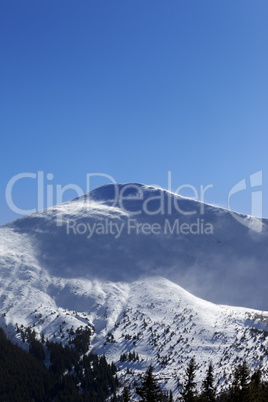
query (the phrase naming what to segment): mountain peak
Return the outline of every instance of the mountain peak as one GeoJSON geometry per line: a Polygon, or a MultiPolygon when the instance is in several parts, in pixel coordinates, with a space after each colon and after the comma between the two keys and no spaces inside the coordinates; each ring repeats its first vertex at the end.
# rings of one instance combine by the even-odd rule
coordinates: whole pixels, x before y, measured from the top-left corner
{"type": "Polygon", "coordinates": [[[231,212],[186,198],[156,187],[135,183],[105,185],[71,201],[20,219],[0,228],[0,234],[2,241],[2,253],[0,259],[2,266],[10,269],[21,260],[26,267],[35,266],[39,270],[60,278],[82,278],[113,281],[121,281],[129,283],[145,276],[160,276],[172,281],[199,297],[217,303],[267,309],[267,284],[268,275],[265,268],[268,257],[268,226],[265,220],[263,224],[264,230],[260,233],[255,232],[236,219],[231,212]]]}
{"type": "MultiPolygon", "coordinates": [[[[117,200],[121,197],[138,197],[142,194],[153,192],[167,192],[166,190],[159,188],[161,187],[149,186],[144,184],[138,183],[109,183],[92,190],[81,197],[84,198],[88,198],[92,200],[101,201],[106,201],[117,200]]],[[[75,198],[79,199],[80,197],[75,198]]]]}

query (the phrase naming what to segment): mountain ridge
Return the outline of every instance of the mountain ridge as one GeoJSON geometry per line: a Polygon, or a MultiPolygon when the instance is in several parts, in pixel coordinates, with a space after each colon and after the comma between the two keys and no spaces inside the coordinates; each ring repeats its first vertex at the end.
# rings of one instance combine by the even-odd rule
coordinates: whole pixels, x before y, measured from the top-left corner
{"type": "MultiPolygon", "coordinates": [[[[216,303],[244,306],[267,310],[266,294],[268,290],[268,274],[266,269],[268,258],[268,220],[262,220],[263,230],[259,233],[238,222],[230,211],[193,200],[150,186],[130,183],[118,185],[123,194],[122,200],[113,200],[114,185],[106,185],[75,199],[12,222],[0,227],[2,250],[0,261],[4,267],[12,266],[22,260],[31,266],[33,258],[39,269],[47,271],[51,274],[66,277],[82,277],[116,281],[133,281],[144,275],[159,275],[171,280],[200,297],[216,303]],[[214,233],[205,233],[204,229],[206,224],[214,233]],[[157,233],[149,232],[155,227],[159,229],[157,233]],[[188,232],[183,234],[183,227],[188,228],[188,232]],[[170,212],[165,208],[171,203],[170,212]],[[177,202],[180,209],[176,209],[177,202]],[[9,252],[12,246],[13,252],[9,252]]],[[[257,218],[240,215],[253,226],[257,218]]]]}
{"type": "Polygon", "coordinates": [[[12,341],[27,349],[27,345],[23,343],[20,333],[15,330],[17,327],[35,330],[37,337],[60,342],[67,346],[72,337],[71,333],[79,329],[89,328],[92,332],[90,350],[99,355],[105,355],[108,361],[116,364],[121,381],[133,387],[133,381],[148,368],[149,364],[153,364],[157,376],[166,390],[172,389],[176,395],[178,378],[182,380],[186,367],[191,357],[195,357],[197,364],[197,380],[199,387],[209,361],[213,362],[216,382],[218,389],[224,389],[230,381],[233,366],[246,359],[252,371],[260,367],[265,371],[268,366],[268,312],[238,307],[218,305],[199,299],[172,282],[162,277],[151,277],[131,283],[120,283],[93,281],[82,279],[67,279],[47,277],[40,281],[37,275],[30,278],[18,278],[4,300],[1,293],[1,312],[0,323],[12,341]],[[135,361],[124,357],[135,352],[135,361]]]}
{"type": "MultiPolygon", "coordinates": [[[[268,367],[268,314],[266,306],[267,282],[266,263],[268,255],[267,245],[268,223],[263,219],[263,231],[259,233],[237,221],[231,212],[174,195],[155,188],[127,184],[120,187],[126,198],[114,200],[111,193],[111,187],[94,190],[89,203],[84,203],[83,198],[89,199],[89,194],[21,219],[0,227],[0,325],[14,342],[27,349],[17,328],[36,330],[37,337],[57,341],[67,346],[72,339],[72,333],[80,329],[90,329],[92,336],[89,350],[106,356],[109,362],[115,361],[120,379],[133,388],[133,381],[141,376],[152,362],[157,378],[162,381],[165,389],[172,389],[176,396],[178,376],[181,380],[191,357],[196,357],[198,385],[204,376],[209,361],[213,361],[218,389],[224,389],[230,379],[232,367],[246,358],[252,370],[262,366],[265,371],[268,367]],[[165,221],[197,226],[197,219],[213,224],[213,232],[209,234],[164,232],[165,221]],[[113,232],[102,233],[95,230],[91,237],[76,228],[105,228],[107,223],[109,230],[117,225],[125,226],[117,238],[113,232]],[[133,230],[128,233],[128,223],[133,220],[147,229],[159,224],[160,229],[156,234],[133,230]],[[161,207],[161,199],[172,204],[170,214],[161,207]],[[183,213],[192,211],[194,205],[200,210],[194,215],[183,213]],[[67,226],[70,219],[73,226],[67,234],[67,226]],[[181,209],[176,211],[176,201],[181,209]]],[[[255,218],[245,217],[253,222],[255,218]]]]}

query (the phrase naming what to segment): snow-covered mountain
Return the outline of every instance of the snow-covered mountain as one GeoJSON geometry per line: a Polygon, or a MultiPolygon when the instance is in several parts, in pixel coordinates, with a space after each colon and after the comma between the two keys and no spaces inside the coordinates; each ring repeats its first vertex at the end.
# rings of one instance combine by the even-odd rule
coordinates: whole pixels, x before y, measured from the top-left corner
{"type": "Polygon", "coordinates": [[[155,188],[136,184],[126,185],[106,185],[71,201],[17,220],[0,228],[0,263],[2,267],[10,268],[14,271],[34,267],[53,276],[64,278],[82,278],[130,282],[144,276],[162,276],[178,284],[197,296],[213,302],[268,310],[267,298],[268,286],[268,220],[262,220],[262,232],[254,231],[254,225],[261,223],[256,218],[234,214],[227,210],[208,205],[155,188]],[[245,226],[237,221],[234,216],[244,220],[245,226]]]}
{"type": "Polygon", "coordinates": [[[267,372],[268,364],[268,312],[214,304],[195,297],[174,283],[162,277],[149,278],[129,283],[91,281],[87,279],[61,279],[27,271],[18,273],[16,280],[1,294],[2,313],[0,324],[14,342],[24,347],[21,336],[15,329],[31,327],[41,337],[66,344],[78,328],[90,328],[92,333],[90,350],[100,355],[105,354],[109,362],[115,362],[119,370],[118,375],[122,382],[132,387],[134,381],[152,364],[155,368],[155,374],[166,391],[172,389],[175,396],[178,391],[178,378],[182,383],[186,367],[191,357],[195,357],[198,364],[197,381],[199,386],[204,377],[209,361],[213,362],[218,390],[225,387],[230,379],[234,365],[246,358],[252,370],[262,365],[263,370],[267,372]]]}
{"type": "Polygon", "coordinates": [[[267,269],[268,221],[263,219],[261,233],[253,229],[261,221],[252,217],[239,215],[155,188],[136,184],[103,186],[80,198],[17,220],[0,228],[0,324],[14,341],[21,342],[19,333],[14,330],[15,325],[32,326],[39,334],[65,342],[70,338],[70,329],[89,326],[94,329],[90,347],[113,361],[121,368],[120,375],[128,379],[127,368],[139,373],[144,371],[152,360],[158,375],[167,382],[166,387],[175,389],[177,376],[181,376],[190,357],[195,356],[199,365],[199,379],[203,377],[208,360],[213,360],[219,384],[223,386],[231,371],[231,364],[246,357],[252,366],[261,363],[268,368],[267,356],[268,312],[252,309],[267,310],[267,269]],[[133,357],[133,351],[139,356],[139,360],[133,357]],[[230,307],[225,304],[241,306],[245,307],[230,307]]]}

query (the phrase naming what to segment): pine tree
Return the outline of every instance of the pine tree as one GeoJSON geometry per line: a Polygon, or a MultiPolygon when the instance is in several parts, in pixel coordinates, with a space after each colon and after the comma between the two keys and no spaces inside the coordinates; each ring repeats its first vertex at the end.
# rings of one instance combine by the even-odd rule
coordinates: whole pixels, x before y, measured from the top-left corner
{"type": "Polygon", "coordinates": [[[202,396],[207,400],[205,401],[211,402],[216,400],[216,393],[214,385],[214,381],[213,368],[212,362],[210,362],[208,368],[206,377],[202,384],[202,396]]]}
{"type": "Polygon", "coordinates": [[[194,382],[195,374],[195,373],[197,366],[194,358],[191,358],[191,359],[186,369],[186,374],[185,383],[182,388],[181,394],[182,394],[183,401],[187,402],[191,402],[195,400],[196,394],[196,382],[194,382]]]}
{"type": "Polygon", "coordinates": [[[254,402],[259,402],[263,401],[264,397],[263,392],[263,388],[262,384],[261,379],[262,374],[260,368],[259,368],[252,374],[251,378],[250,387],[250,395],[254,402]]]}
{"type": "Polygon", "coordinates": [[[150,365],[147,370],[146,372],[143,380],[141,386],[136,388],[136,393],[141,397],[143,402],[161,402],[162,398],[162,393],[160,388],[153,376],[153,371],[154,369],[152,365],[150,365]]]}
{"type": "Polygon", "coordinates": [[[231,389],[231,393],[233,400],[234,401],[243,402],[248,400],[249,394],[249,369],[246,360],[244,360],[243,363],[238,365],[235,370],[233,376],[234,377],[231,389]]]}
{"type": "Polygon", "coordinates": [[[123,402],[130,402],[131,400],[131,396],[130,392],[129,387],[126,387],[125,385],[124,389],[122,397],[123,397],[123,402]]]}

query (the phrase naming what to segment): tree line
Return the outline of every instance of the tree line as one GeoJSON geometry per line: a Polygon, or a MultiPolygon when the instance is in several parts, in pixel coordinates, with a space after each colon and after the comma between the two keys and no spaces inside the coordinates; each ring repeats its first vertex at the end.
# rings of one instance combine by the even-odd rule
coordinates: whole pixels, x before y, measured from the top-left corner
{"type": "MultiPolygon", "coordinates": [[[[192,402],[263,402],[268,401],[268,383],[262,379],[262,373],[260,368],[250,375],[250,370],[246,360],[234,367],[231,380],[225,391],[217,392],[214,379],[214,370],[212,362],[210,362],[207,369],[206,376],[202,382],[201,390],[197,391],[196,374],[197,366],[195,358],[191,358],[186,368],[183,385],[178,380],[178,386],[179,396],[175,399],[172,392],[163,392],[153,374],[154,367],[150,365],[143,377],[140,386],[136,387],[135,392],[141,402],[171,402],[175,401],[192,402]]],[[[127,402],[131,401],[131,393],[129,388],[125,386],[123,396],[123,401],[127,402]]]]}
{"type": "MultiPolygon", "coordinates": [[[[151,364],[142,377],[139,385],[131,389],[125,386],[122,394],[119,390],[124,384],[119,384],[116,366],[107,362],[105,356],[101,356],[91,353],[86,353],[90,342],[90,330],[86,328],[77,328],[74,338],[70,341],[70,345],[66,345],[41,338],[41,342],[37,339],[35,331],[29,327],[23,330],[23,340],[29,344],[29,354],[8,340],[2,328],[0,328],[0,401],[8,401],[25,402],[30,401],[43,402],[103,402],[107,400],[114,402],[125,402],[132,401],[133,397],[143,402],[171,402],[175,401],[194,402],[261,402],[268,401],[268,383],[262,379],[262,372],[260,368],[251,374],[246,360],[234,367],[230,383],[224,391],[220,392],[216,389],[214,377],[214,369],[211,361],[208,365],[207,371],[200,390],[197,387],[196,377],[197,365],[194,358],[190,359],[186,368],[183,382],[178,381],[178,391],[174,399],[172,392],[163,391],[153,372],[154,368],[151,364]]],[[[120,360],[139,360],[138,354],[134,352],[121,355],[120,360]]]]}
{"type": "Polygon", "coordinates": [[[76,337],[71,345],[64,346],[60,343],[48,341],[41,342],[36,339],[35,332],[28,327],[24,332],[25,339],[29,344],[29,354],[19,347],[8,340],[2,328],[0,328],[0,401],[34,402],[103,402],[109,397],[115,395],[119,384],[116,374],[116,368],[114,364],[108,364],[105,358],[92,353],[86,354],[81,358],[81,351],[83,352],[88,339],[88,329],[79,329],[76,337]],[[49,368],[44,363],[45,359],[49,359],[49,368]]]}

